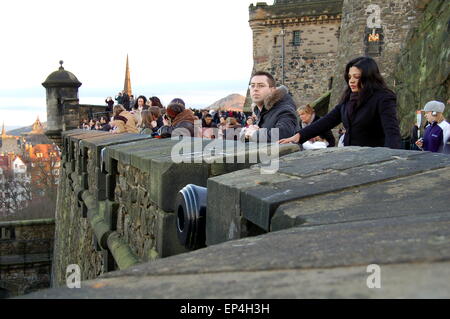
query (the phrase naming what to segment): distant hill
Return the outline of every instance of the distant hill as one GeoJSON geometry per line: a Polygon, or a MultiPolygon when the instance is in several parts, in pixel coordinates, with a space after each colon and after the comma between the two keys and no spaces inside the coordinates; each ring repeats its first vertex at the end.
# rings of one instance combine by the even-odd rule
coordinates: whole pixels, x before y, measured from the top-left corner
{"type": "Polygon", "coordinates": [[[231,94],[219,100],[214,103],[208,107],[206,108],[210,110],[212,109],[215,110],[221,109],[219,110],[230,110],[228,109],[237,110],[243,110],[244,103],[246,98],[243,96],[239,94],[231,94]]]}
{"type": "MultiPolygon", "coordinates": [[[[21,134],[31,132],[32,130],[32,126],[34,125],[29,125],[31,126],[28,126],[12,130],[6,132],[7,135],[16,136],[21,136],[21,134]]],[[[45,130],[46,128],[46,122],[43,122],[42,124],[44,128],[45,130]]]]}

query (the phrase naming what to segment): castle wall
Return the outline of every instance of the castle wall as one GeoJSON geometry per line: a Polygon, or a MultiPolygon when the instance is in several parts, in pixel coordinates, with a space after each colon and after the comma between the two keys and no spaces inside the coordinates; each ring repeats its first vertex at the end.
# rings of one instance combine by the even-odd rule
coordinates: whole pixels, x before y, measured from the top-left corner
{"type": "MultiPolygon", "coordinates": [[[[417,26],[421,13],[416,0],[344,0],[342,10],[344,13],[341,26],[338,53],[335,68],[332,94],[330,104],[330,109],[334,107],[338,102],[346,84],[343,77],[346,64],[351,60],[357,57],[367,55],[372,57],[376,60],[382,74],[390,88],[397,91],[394,71],[395,72],[401,50],[405,45],[409,32],[417,26]],[[374,31],[372,28],[368,28],[368,20],[374,23],[373,26],[379,22],[380,28],[376,28],[375,33],[380,34],[380,41],[377,43],[368,43],[369,34],[374,31]],[[379,7],[379,11],[371,8],[375,5],[379,7]]],[[[403,123],[406,120],[401,117],[403,123]]]]}
{"type": "MultiPolygon", "coordinates": [[[[254,62],[253,71],[262,70],[273,74],[279,84],[284,83],[289,89],[298,105],[310,103],[317,99],[329,90],[331,78],[334,72],[334,66],[336,62],[337,53],[342,1],[326,1],[306,2],[295,1],[286,4],[276,4],[272,6],[260,5],[250,7],[250,25],[253,31],[254,62]]],[[[249,96],[247,96],[246,107],[249,111],[249,96]]]]}
{"type": "Polygon", "coordinates": [[[43,220],[20,221],[6,222],[0,222],[0,290],[7,294],[5,297],[12,297],[21,295],[50,287],[51,275],[51,265],[53,249],[53,242],[55,226],[55,221],[51,219],[43,220]]]}
{"type": "MultiPolygon", "coordinates": [[[[93,279],[106,272],[119,269],[124,269],[132,265],[182,253],[189,251],[179,243],[176,231],[176,198],[179,191],[188,184],[205,186],[209,177],[216,176],[248,167],[253,163],[248,154],[256,152],[256,143],[245,143],[247,149],[232,156],[230,147],[234,148],[237,142],[225,140],[225,151],[211,158],[221,158],[212,162],[205,161],[198,163],[177,163],[172,160],[172,151],[179,142],[171,139],[152,139],[146,135],[124,134],[111,134],[106,132],[75,130],[63,132],[63,152],[57,203],[53,275],[53,286],[65,285],[67,265],[79,264],[81,272],[81,280],[93,279]],[[238,154],[245,154],[243,164],[237,161],[238,154]]],[[[188,152],[188,159],[207,147],[212,140],[198,140],[200,149],[194,149],[189,138],[186,147],[191,147],[192,153],[188,152]]],[[[284,145],[279,148],[282,155],[299,150],[297,145],[284,145]]],[[[238,238],[247,235],[245,225],[239,225],[239,231],[234,235],[238,238]]]]}
{"type": "MultiPolygon", "coordinates": [[[[406,134],[411,130],[412,126],[416,121],[415,114],[415,110],[422,109],[426,102],[433,100],[438,100],[446,103],[450,96],[450,3],[445,1],[430,1],[417,28],[413,30],[407,40],[405,48],[401,51],[398,63],[395,69],[395,76],[399,115],[402,120],[401,125],[402,132],[406,134]]],[[[448,103],[444,114],[448,120],[450,117],[450,106],[448,103]]]]}

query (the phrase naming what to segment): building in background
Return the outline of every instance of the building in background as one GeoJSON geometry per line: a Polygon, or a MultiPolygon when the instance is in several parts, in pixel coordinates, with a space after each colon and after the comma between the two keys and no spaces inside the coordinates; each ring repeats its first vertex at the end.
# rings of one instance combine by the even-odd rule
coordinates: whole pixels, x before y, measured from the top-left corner
{"type": "MultiPolygon", "coordinates": [[[[254,62],[253,71],[266,71],[273,74],[278,84],[286,84],[298,105],[309,103],[317,99],[331,89],[336,62],[343,1],[339,0],[276,0],[272,6],[260,1],[255,5],[250,5],[249,10],[250,17],[249,21],[253,34],[253,56],[254,62]]],[[[250,110],[249,94],[247,94],[246,111],[250,110]]]]}

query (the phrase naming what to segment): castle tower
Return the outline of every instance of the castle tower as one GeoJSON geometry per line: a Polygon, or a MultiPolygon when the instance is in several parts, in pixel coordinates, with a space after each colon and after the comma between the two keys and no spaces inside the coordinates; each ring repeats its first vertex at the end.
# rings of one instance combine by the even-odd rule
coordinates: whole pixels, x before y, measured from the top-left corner
{"type": "MultiPolygon", "coordinates": [[[[334,72],[334,68],[337,55],[338,45],[339,29],[341,22],[342,0],[276,0],[272,6],[260,1],[255,5],[249,5],[249,23],[253,33],[253,57],[254,61],[253,72],[257,70],[266,71],[274,75],[277,83],[287,85],[297,104],[303,104],[310,103],[320,97],[330,89],[331,76],[334,72]]],[[[249,95],[247,95],[245,110],[249,112],[249,95]]]]}
{"type": "Polygon", "coordinates": [[[129,64],[128,56],[127,54],[126,65],[125,77],[124,88],[124,92],[128,94],[130,97],[132,94],[131,83],[130,79],[130,75],[129,64]]]}
{"type": "Polygon", "coordinates": [[[337,104],[346,84],[343,76],[346,64],[354,58],[361,56],[371,56],[376,60],[382,74],[386,80],[389,87],[395,90],[394,73],[400,52],[406,41],[409,31],[417,25],[417,21],[420,14],[418,7],[418,0],[405,0],[400,2],[395,0],[344,0],[342,9],[345,14],[343,17],[341,26],[337,62],[335,69],[332,94],[330,104],[331,109],[337,104]]]}
{"type": "Polygon", "coordinates": [[[61,131],[65,130],[65,126],[64,115],[65,115],[64,104],[67,103],[78,104],[78,88],[83,84],[77,80],[75,75],[68,71],[66,71],[62,65],[64,61],[60,61],[60,66],[58,70],[50,74],[42,84],[46,88],[47,106],[47,130],[45,133],[50,139],[59,144],[60,140],[61,131]]]}

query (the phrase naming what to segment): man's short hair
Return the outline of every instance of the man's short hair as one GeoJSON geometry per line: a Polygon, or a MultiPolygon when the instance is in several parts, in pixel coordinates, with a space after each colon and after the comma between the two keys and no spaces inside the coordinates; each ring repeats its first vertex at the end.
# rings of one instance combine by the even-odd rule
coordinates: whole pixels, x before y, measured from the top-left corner
{"type": "Polygon", "coordinates": [[[270,73],[263,71],[257,71],[252,75],[252,79],[255,76],[266,76],[268,80],[268,83],[270,87],[274,87],[276,86],[276,82],[274,78],[270,73]]]}

